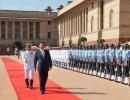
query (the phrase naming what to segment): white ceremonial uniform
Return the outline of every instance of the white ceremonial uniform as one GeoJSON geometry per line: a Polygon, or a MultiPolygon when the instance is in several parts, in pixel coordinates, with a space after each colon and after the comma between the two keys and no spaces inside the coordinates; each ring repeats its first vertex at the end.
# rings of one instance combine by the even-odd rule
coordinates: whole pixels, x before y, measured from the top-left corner
{"type": "Polygon", "coordinates": [[[34,67],[34,57],[35,53],[31,51],[25,51],[23,54],[22,58],[24,63],[25,79],[33,79],[34,67]]]}

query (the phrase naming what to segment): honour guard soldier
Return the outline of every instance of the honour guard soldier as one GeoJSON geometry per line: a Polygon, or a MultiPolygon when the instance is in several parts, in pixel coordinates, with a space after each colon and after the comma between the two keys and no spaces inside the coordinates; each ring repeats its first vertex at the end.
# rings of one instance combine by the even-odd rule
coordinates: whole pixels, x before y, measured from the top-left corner
{"type": "Polygon", "coordinates": [[[90,74],[91,76],[92,72],[92,63],[93,65],[92,59],[93,61],[92,56],[92,45],[89,46],[88,55],[89,64],[88,67],[88,74],[90,74]]]}
{"type": "Polygon", "coordinates": [[[117,69],[116,74],[117,78],[116,81],[118,82],[122,82],[122,64],[121,66],[122,62],[122,54],[121,45],[119,44],[117,44],[117,45],[116,49],[117,47],[116,54],[116,71],[117,69]]]}
{"type": "Polygon", "coordinates": [[[90,47],[89,54],[90,52],[89,57],[89,73],[91,76],[92,72],[92,68],[93,62],[93,58],[92,53],[93,55],[92,45],[90,45],[90,47]]]}
{"type": "Polygon", "coordinates": [[[102,46],[101,49],[102,47],[101,52],[101,77],[104,77],[106,75],[104,74],[105,68],[105,46],[103,44],[102,46]]]}
{"type": "Polygon", "coordinates": [[[110,48],[109,50],[109,45],[106,44],[105,49],[105,78],[108,79],[110,78],[110,61],[109,54],[110,48]]]}
{"type": "Polygon", "coordinates": [[[85,74],[87,72],[88,68],[88,62],[89,64],[88,55],[88,46],[86,46],[85,51],[85,74]]]}
{"type": "Polygon", "coordinates": [[[96,75],[96,66],[97,58],[97,54],[96,45],[93,46],[93,53],[92,54],[93,58],[92,56],[93,60],[92,71],[93,71],[92,75],[96,75]]]}
{"type": "Polygon", "coordinates": [[[123,83],[125,84],[129,84],[129,78],[128,80],[129,74],[129,66],[128,61],[129,55],[127,54],[130,54],[130,51],[128,49],[128,44],[125,44],[123,47],[122,55],[123,67],[123,83]]]}
{"type": "Polygon", "coordinates": [[[101,75],[100,70],[101,57],[100,54],[100,45],[98,43],[97,49],[98,47],[97,54],[97,62],[96,66],[98,66],[96,68],[97,72],[97,76],[100,76],[101,75]]]}
{"type": "Polygon", "coordinates": [[[116,54],[114,47],[114,44],[111,44],[110,47],[109,55],[110,61],[110,67],[109,65],[110,73],[110,78],[111,80],[115,80],[115,66],[114,68],[115,64],[115,60],[116,54]]]}
{"type": "Polygon", "coordinates": [[[84,44],[82,54],[82,62],[83,60],[82,69],[82,73],[84,73],[86,66],[85,68],[86,62],[86,46],[84,44]]]}
{"type": "Polygon", "coordinates": [[[72,59],[73,55],[72,57],[73,46],[71,45],[69,48],[69,68],[70,70],[73,65],[73,57],[72,59]]]}
{"type": "Polygon", "coordinates": [[[26,82],[26,87],[28,88],[30,86],[31,89],[33,88],[33,74],[34,74],[34,55],[36,55],[33,53],[33,51],[31,51],[31,44],[29,43],[26,44],[26,51],[23,53],[22,58],[24,63],[25,81],[26,82]],[[29,80],[31,81],[29,82],[29,80]],[[30,84],[29,84],[30,83],[30,84]]]}
{"type": "MultiPolygon", "coordinates": [[[[90,65],[92,65],[91,58],[91,46],[88,46],[88,67],[87,74],[90,74],[90,71],[92,66],[90,65]]],[[[91,72],[92,72],[92,71],[91,70],[91,72]]]]}
{"type": "Polygon", "coordinates": [[[76,54],[76,46],[74,44],[72,52],[72,67],[70,68],[74,67],[72,68],[75,69],[75,67],[79,66],[77,65],[76,54]]]}
{"type": "Polygon", "coordinates": [[[84,55],[83,50],[84,49],[83,45],[80,45],[79,50],[80,48],[79,53],[79,58],[80,62],[79,69],[79,72],[81,68],[82,69],[84,65],[83,62],[84,64],[83,59],[84,55]]]}

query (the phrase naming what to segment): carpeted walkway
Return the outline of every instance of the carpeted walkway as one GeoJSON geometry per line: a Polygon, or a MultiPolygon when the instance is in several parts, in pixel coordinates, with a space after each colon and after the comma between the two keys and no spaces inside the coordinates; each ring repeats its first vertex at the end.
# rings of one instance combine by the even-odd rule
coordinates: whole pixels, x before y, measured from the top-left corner
{"type": "Polygon", "coordinates": [[[25,87],[24,77],[24,73],[23,66],[22,64],[16,61],[11,59],[12,58],[2,57],[2,60],[4,64],[9,75],[11,81],[18,97],[19,99],[20,100],[81,100],[81,99],[68,91],[63,88],[57,84],[50,80],[48,80],[46,88],[46,91],[44,95],[41,95],[39,91],[39,82],[37,73],[35,73],[34,78],[35,79],[34,82],[34,86],[33,90],[30,89],[25,87]]]}

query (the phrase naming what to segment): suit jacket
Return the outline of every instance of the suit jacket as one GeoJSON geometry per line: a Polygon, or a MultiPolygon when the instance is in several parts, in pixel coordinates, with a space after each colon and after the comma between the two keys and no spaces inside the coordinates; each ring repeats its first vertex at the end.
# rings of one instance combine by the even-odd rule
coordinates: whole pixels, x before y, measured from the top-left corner
{"type": "Polygon", "coordinates": [[[44,58],[40,50],[37,50],[35,54],[34,60],[34,64],[35,70],[37,65],[38,69],[39,72],[44,71],[48,71],[50,66],[51,68],[52,66],[52,62],[50,54],[48,50],[44,50],[45,52],[44,58]]]}

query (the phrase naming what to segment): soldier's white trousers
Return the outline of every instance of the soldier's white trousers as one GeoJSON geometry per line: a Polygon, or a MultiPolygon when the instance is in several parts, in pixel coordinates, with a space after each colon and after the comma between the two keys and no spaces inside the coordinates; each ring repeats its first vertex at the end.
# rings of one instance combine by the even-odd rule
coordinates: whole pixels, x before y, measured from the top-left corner
{"type": "Polygon", "coordinates": [[[31,80],[32,79],[33,81],[34,72],[34,68],[27,68],[29,69],[24,69],[25,73],[25,79],[30,79],[31,80]]]}

